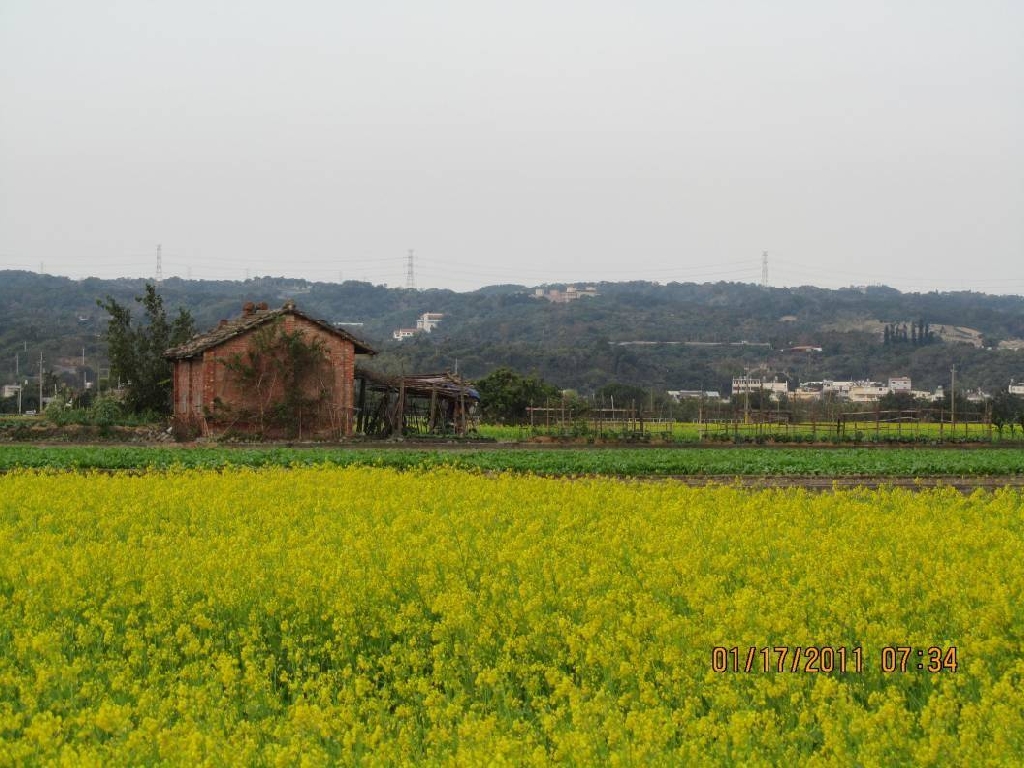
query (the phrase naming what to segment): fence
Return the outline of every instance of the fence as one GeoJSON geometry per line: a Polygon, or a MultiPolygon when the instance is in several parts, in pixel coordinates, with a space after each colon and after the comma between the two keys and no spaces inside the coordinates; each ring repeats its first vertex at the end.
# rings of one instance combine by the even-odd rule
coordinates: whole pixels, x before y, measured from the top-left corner
{"type": "Polygon", "coordinates": [[[789,410],[751,411],[745,417],[740,413],[703,419],[697,422],[677,422],[663,414],[634,408],[602,408],[576,412],[569,406],[548,406],[527,408],[529,424],[502,428],[499,436],[506,439],[527,439],[538,436],[638,440],[661,439],[688,442],[742,440],[746,441],[761,440],[824,442],[842,440],[902,441],[951,440],[993,440],[994,428],[987,414],[974,413],[954,416],[946,409],[926,409],[895,411],[872,411],[815,415],[809,420],[797,421],[789,410]]]}
{"type": "Polygon", "coordinates": [[[581,411],[563,403],[556,406],[528,407],[529,432],[535,435],[563,436],[591,436],[605,438],[615,438],[636,439],[642,436],[654,436],[671,437],[675,422],[665,414],[638,409],[634,406],[622,408],[611,407],[603,408],[591,408],[581,411]]]}

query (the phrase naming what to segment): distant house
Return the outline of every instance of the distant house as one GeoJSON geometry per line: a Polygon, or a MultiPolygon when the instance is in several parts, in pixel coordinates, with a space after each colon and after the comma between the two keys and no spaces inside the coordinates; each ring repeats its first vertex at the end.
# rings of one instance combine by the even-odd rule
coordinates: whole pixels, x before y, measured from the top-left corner
{"type": "Polygon", "coordinates": [[[821,390],[823,396],[829,395],[841,400],[850,400],[850,392],[853,387],[857,385],[858,382],[823,380],[821,390]]]}
{"type": "Polygon", "coordinates": [[[570,303],[578,299],[585,297],[591,298],[599,295],[595,287],[591,286],[586,288],[578,289],[574,286],[570,285],[563,291],[554,288],[546,291],[542,288],[536,288],[534,292],[534,298],[544,298],[553,303],[570,303]]]}
{"type": "Polygon", "coordinates": [[[849,401],[857,403],[872,402],[876,402],[891,392],[889,386],[874,382],[859,382],[850,387],[848,391],[849,401]]]}
{"type": "Polygon", "coordinates": [[[670,390],[666,393],[677,402],[690,399],[700,399],[718,401],[722,400],[720,393],[716,390],[709,391],[707,390],[670,390]]]}
{"type": "Polygon", "coordinates": [[[274,435],[275,431],[293,432],[297,426],[301,437],[339,437],[351,435],[354,427],[354,385],[355,357],[359,354],[375,354],[374,350],[348,332],[300,312],[290,300],[278,309],[268,309],[266,304],[245,303],[242,315],[165,352],[164,356],[173,362],[173,413],[177,422],[187,424],[203,435],[230,430],[274,435]],[[295,382],[294,371],[285,369],[289,359],[279,354],[269,362],[259,363],[260,340],[269,338],[262,330],[293,334],[300,332],[303,343],[318,346],[321,354],[315,362],[314,374],[295,382]],[[281,414],[282,402],[296,409],[296,422],[285,430],[269,418],[274,413],[281,414]],[[247,366],[251,373],[248,378],[243,374],[247,366]],[[265,370],[256,371],[256,365],[263,365],[265,370]]]}
{"type": "Polygon", "coordinates": [[[814,382],[807,382],[801,383],[791,395],[793,399],[800,402],[815,401],[821,400],[824,388],[824,382],[818,381],[814,382]]]}
{"type": "Polygon", "coordinates": [[[444,317],[444,313],[437,313],[427,312],[418,317],[415,328],[399,328],[393,331],[392,335],[393,339],[400,341],[404,339],[411,338],[418,333],[423,332],[430,333],[434,328],[438,326],[444,317]]]}
{"type": "Polygon", "coordinates": [[[782,395],[789,395],[788,382],[770,381],[743,376],[732,379],[732,397],[736,397],[756,392],[768,392],[770,400],[775,401],[782,395]]]}
{"type": "Polygon", "coordinates": [[[913,390],[912,385],[912,381],[910,377],[902,376],[904,377],[897,377],[889,378],[888,383],[888,387],[891,393],[904,392],[910,392],[913,390]]]}
{"type": "Polygon", "coordinates": [[[422,314],[417,320],[417,330],[421,330],[429,333],[435,327],[439,324],[444,317],[444,313],[432,313],[428,312],[422,314]]]}

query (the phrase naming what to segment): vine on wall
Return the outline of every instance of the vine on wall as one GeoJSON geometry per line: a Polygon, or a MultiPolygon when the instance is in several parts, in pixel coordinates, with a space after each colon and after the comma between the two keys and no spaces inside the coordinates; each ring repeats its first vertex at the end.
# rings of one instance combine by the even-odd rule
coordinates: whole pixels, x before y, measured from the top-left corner
{"type": "MultiPolygon", "coordinates": [[[[318,337],[308,338],[302,329],[287,330],[279,318],[253,332],[249,348],[243,353],[236,353],[220,361],[233,379],[234,388],[242,395],[237,404],[229,405],[220,400],[215,401],[215,417],[228,423],[228,428],[240,427],[260,437],[284,436],[301,439],[304,433],[317,427],[325,410],[332,412],[333,379],[325,343],[318,337]]],[[[331,429],[338,427],[331,418],[331,429]]]]}

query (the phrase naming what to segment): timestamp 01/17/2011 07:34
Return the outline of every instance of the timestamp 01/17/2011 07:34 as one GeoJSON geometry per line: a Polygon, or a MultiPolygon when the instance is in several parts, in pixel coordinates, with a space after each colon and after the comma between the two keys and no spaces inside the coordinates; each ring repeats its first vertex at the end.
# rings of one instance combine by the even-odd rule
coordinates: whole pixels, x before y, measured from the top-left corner
{"type": "MultiPolygon", "coordinates": [[[[830,674],[835,673],[863,673],[865,669],[865,654],[862,646],[844,646],[816,645],[802,646],[775,645],[771,646],[728,647],[715,645],[711,653],[711,670],[716,673],[793,672],[830,674]]],[[[881,647],[877,656],[879,670],[884,673],[927,672],[931,673],[956,672],[959,666],[957,646],[923,646],[894,645],[881,647]]]]}

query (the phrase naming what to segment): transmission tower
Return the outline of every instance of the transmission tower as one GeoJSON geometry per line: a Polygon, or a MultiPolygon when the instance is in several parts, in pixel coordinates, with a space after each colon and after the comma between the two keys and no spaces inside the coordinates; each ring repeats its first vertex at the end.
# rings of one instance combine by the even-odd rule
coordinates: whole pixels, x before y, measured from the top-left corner
{"type": "Polygon", "coordinates": [[[162,279],[162,246],[158,244],[156,258],[156,272],[155,279],[157,286],[160,286],[162,279]]]}
{"type": "Polygon", "coordinates": [[[415,289],[414,266],[414,250],[409,248],[407,256],[407,264],[406,287],[408,289],[415,289]]]}
{"type": "Polygon", "coordinates": [[[761,288],[768,288],[768,252],[764,251],[762,255],[762,267],[761,288]]]}

